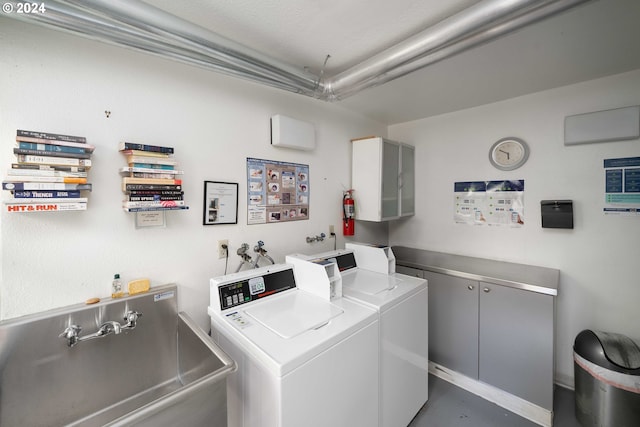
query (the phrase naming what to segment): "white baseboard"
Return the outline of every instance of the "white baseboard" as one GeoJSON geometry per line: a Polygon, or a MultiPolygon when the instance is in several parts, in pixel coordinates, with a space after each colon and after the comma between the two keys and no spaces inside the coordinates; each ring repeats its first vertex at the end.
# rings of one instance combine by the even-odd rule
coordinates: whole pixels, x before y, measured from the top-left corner
{"type": "Polygon", "coordinates": [[[473,379],[429,361],[429,373],[434,375],[459,387],[481,397],[531,421],[544,427],[552,427],[553,419],[553,412],[548,410],[507,392],[492,386],[473,379]]]}

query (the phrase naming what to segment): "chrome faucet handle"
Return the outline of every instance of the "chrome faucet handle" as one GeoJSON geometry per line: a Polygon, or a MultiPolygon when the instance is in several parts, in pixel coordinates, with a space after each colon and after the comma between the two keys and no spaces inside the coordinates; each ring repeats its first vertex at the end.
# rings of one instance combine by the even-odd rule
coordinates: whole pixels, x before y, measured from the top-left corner
{"type": "Polygon", "coordinates": [[[66,338],[68,347],[73,347],[78,342],[79,338],[79,334],[82,329],[79,325],[72,324],[65,329],[59,336],[61,338],[66,338]]]}
{"type": "Polygon", "coordinates": [[[132,329],[136,327],[137,323],[137,321],[143,314],[134,310],[130,311],[129,310],[124,318],[124,320],[128,323],[126,323],[125,327],[132,329]]]}

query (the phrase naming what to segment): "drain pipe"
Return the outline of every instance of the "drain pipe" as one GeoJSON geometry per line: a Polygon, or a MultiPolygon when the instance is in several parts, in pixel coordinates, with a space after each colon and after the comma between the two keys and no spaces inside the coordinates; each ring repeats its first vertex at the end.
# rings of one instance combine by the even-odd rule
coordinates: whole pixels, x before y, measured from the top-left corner
{"type": "Polygon", "coordinates": [[[326,81],[324,85],[325,97],[329,100],[340,100],[371,87],[380,85],[472,48],[488,42],[506,34],[591,0],[487,0],[470,7],[451,17],[343,72],[326,81]]]}

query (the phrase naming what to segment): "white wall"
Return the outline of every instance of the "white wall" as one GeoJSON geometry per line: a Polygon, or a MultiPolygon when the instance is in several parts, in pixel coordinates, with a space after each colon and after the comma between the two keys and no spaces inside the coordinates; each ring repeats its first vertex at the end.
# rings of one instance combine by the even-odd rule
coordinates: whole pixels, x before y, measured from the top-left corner
{"type": "Polygon", "coordinates": [[[632,72],[538,93],[497,103],[389,127],[389,138],[416,144],[417,186],[416,217],[390,225],[390,243],[446,252],[557,268],[562,272],[557,299],[556,348],[556,380],[570,386],[573,382],[572,345],[576,334],[587,328],[621,333],[640,340],[638,309],[640,298],[640,276],[638,272],[640,229],[640,218],[605,216],[602,211],[604,199],[603,158],[640,156],[640,144],[638,140],[567,147],[563,146],[564,116],[640,104],[640,70],[632,72]],[[453,222],[453,182],[495,179],[525,179],[525,226],[519,229],[460,225],[453,222]],[[503,172],[493,169],[488,160],[488,151],[493,142],[505,136],[521,137],[531,146],[531,154],[527,163],[517,171],[503,172]],[[574,230],[541,229],[540,201],[547,199],[572,199],[574,203],[574,230]]]}
{"type": "MultiPolygon", "coordinates": [[[[0,165],[7,169],[14,159],[16,128],[85,136],[96,148],[89,180],[93,185],[87,212],[47,213],[2,213],[0,234],[2,238],[1,319],[10,318],[109,295],[112,275],[120,272],[125,283],[135,278],[150,277],[153,286],[173,282],[182,286],[180,306],[208,331],[209,278],[225,272],[225,260],[217,260],[217,239],[230,239],[229,271],[234,271],[240,260],[235,251],[243,241],[253,247],[259,239],[277,262],[283,262],[285,254],[294,252],[311,253],[333,249],[333,240],[308,245],[304,237],[328,231],[333,223],[338,235],[338,247],[344,247],[340,224],[342,190],[350,186],[350,138],[387,132],[385,127],[334,105],[219,75],[211,72],[2,18],[0,22],[0,165]],[[175,156],[184,172],[184,196],[191,208],[187,211],[168,212],[166,229],[134,229],[134,215],[121,210],[122,195],[118,169],[126,164],[117,149],[118,143],[123,140],[175,147],[175,156]],[[309,221],[246,226],[246,157],[252,157],[309,164],[311,189],[309,221]],[[239,182],[239,216],[237,225],[202,226],[203,180],[239,182]],[[317,147],[312,153],[270,147],[269,119],[272,114],[282,114],[315,123],[317,147]],[[105,110],[111,111],[110,119],[105,117],[105,110]]],[[[356,240],[387,240],[386,227],[360,227],[356,240]]],[[[1,198],[10,198],[5,190],[1,198]]]]}

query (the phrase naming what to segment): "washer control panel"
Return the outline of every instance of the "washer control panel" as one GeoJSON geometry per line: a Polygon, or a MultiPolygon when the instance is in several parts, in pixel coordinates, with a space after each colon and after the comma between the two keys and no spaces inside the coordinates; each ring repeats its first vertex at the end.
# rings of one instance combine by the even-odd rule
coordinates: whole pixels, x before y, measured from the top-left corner
{"type": "Polygon", "coordinates": [[[218,289],[220,305],[221,310],[225,310],[291,289],[296,287],[295,279],[292,268],[280,271],[261,275],[222,285],[218,289]]]}

